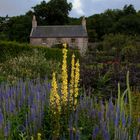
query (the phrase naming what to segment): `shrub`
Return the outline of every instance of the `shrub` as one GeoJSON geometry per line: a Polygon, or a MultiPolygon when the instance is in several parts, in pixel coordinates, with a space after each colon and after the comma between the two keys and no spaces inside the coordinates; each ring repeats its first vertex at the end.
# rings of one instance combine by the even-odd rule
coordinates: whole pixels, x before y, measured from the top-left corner
{"type": "Polygon", "coordinates": [[[59,73],[60,69],[60,63],[53,60],[54,61],[45,59],[45,54],[42,53],[37,50],[34,50],[33,54],[32,52],[32,55],[25,53],[27,54],[21,54],[21,55],[10,59],[6,61],[4,62],[6,63],[1,64],[0,69],[1,77],[5,77],[7,81],[12,82],[12,83],[17,81],[19,79],[36,79],[37,77],[44,78],[46,76],[50,79],[52,71],[55,70],[59,73]]]}
{"type": "MultiPolygon", "coordinates": [[[[16,57],[19,55],[28,53],[33,54],[31,53],[35,50],[33,49],[37,49],[39,52],[44,53],[47,60],[55,60],[61,62],[62,60],[62,50],[59,48],[50,48],[39,46],[32,46],[28,44],[22,44],[15,42],[0,41],[0,62],[3,62],[11,58],[16,57]]],[[[76,57],[80,57],[80,55],[78,51],[76,50],[69,50],[68,53],[68,62],[70,65],[71,57],[72,53],[74,52],[76,56],[76,57]]]]}
{"type": "Polygon", "coordinates": [[[16,42],[10,42],[4,41],[0,41],[0,54],[1,58],[0,56],[0,62],[4,62],[4,61],[9,59],[13,57],[16,57],[22,53],[29,52],[27,51],[32,52],[31,46],[30,48],[27,44],[20,44],[16,42]]]}
{"type": "MultiPolygon", "coordinates": [[[[62,60],[62,49],[54,48],[49,48],[38,46],[32,46],[28,44],[20,44],[16,42],[10,42],[0,41],[0,73],[0,81],[5,81],[5,76],[8,81],[15,81],[19,78],[37,78],[38,76],[43,77],[44,77],[46,73],[49,79],[50,78],[50,74],[55,67],[58,68],[60,63],[62,60]]],[[[71,58],[72,53],[75,52],[76,57],[80,57],[79,52],[75,50],[69,50],[68,52],[68,56],[67,63],[68,61],[68,66],[70,66],[71,58]]]]}

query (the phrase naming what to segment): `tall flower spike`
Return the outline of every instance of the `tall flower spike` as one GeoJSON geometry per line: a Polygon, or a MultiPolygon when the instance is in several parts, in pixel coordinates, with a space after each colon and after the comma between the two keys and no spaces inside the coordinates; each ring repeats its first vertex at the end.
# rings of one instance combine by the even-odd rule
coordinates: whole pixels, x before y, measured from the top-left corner
{"type": "Polygon", "coordinates": [[[57,91],[58,87],[57,85],[55,73],[53,73],[53,76],[51,85],[52,85],[50,97],[50,105],[54,112],[54,115],[56,112],[60,112],[60,96],[59,96],[57,91]]]}
{"type": "Polygon", "coordinates": [[[31,140],[34,140],[34,138],[35,137],[31,136],[31,140]]]}
{"type": "Polygon", "coordinates": [[[37,136],[37,140],[41,140],[41,133],[38,133],[37,136]]]}
{"type": "Polygon", "coordinates": [[[77,99],[79,92],[79,87],[80,73],[80,67],[79,69],[80,66],[79,61],[78,59],[75,65],[75,78],[74,91],[74,99],[75,97],[74,105],[78,104],[77,103],[77,99]]]}
{"type": "Polygon", "coordinates": [[[70,102],[72,102],[74,95],[74,78],[75,64],[75,56],[73,53],[71,63],[71,73],[70,86],[70,94],[69,98],[70,102]]]}
{"type": "Polygon", "coordinates": [[[62,70],[62,84],[61,88],[62,100],[62,104],[66,104],[68,99],[68,81],[67,66],[67,48],[66,50],[67,46],[66,44],[63,44],[64,47],[62,52],[63,54],[62,70]]]}

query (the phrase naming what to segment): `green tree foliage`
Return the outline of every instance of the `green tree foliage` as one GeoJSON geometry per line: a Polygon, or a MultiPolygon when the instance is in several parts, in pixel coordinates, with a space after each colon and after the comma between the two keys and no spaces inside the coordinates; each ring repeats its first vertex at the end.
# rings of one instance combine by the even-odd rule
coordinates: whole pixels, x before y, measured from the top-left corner
{"type": "Polygon", "coordinates": [[[20,42],[29,42],[29,38],[31,30],[32,24],[32,18],[33,14],[35,14],[40,25],[47,25],[62,24],[60,25],[65,24],[67,23],[69,19],[68,14],[72,7],[72,5],[71,3],[67,3],[67,0],[52,0],[47,3],[44,1],[43,1],[39,4],[38,4],[34,7],[33,8],[34,11],[29,10],[25,15],[23,15],[12,17],[0,17],[0,39],[3,40],[9,40],[13,41],[14,40],[20,42]]]}
{"type": "Polygon", "coordinates": [[[136,11],[133,5],[129,4],[131,5],[125,5],[123,9],[125,15],[134,14],[136,14],[136,11]]]}
{"type": "Polygon", "coordinates": [[[115,33],[119,33],[117,32],[125,34],[134,35],[140,34],[140,16],[139,16],[135,14],[136,15],[128,15],[123,17],[118,20],[119,21],[115,23],[113,29],[115,33]]]}
{"type": "MultiPolygon", "coordinates": [[[[81,23],[82,17],[78,18],[76,18],[68,17],[70,11],[72,7],[72,4],[67,2],[67,0],[50,0],[48,3],[44,1],[31,8],[34,10],[30,10],[24,15],[12,17],[0,17],[0,39],[3,40],[15,40],[19,42],[29,42],[29,37],[31,29],[32,18],[33,14],[35,14],[39,25],[62,25],[66,24],[75,25],[80,25],[81,23]]],[[[140,34],[140,11],[136,11],[133,5],[126,5],[121,9],[107,9],[104,13],[92,15],[93,16],[86,17],[87,21],[87,29],[90,43],[91,42],[95,42],[102,41],[104,36],[111,33],[114,34],[119,34],[119,33],[127,35],[139,36],[140,34]]]]}
{"type": "Polygon", "coordinates": [[[30,16],[25,15],[21,16],[18,16],[10,18],[8,22],[8,32],[9,40],[15,40],[21,42],[25,42],[29,41],[29,37],[31,29],[32,17],[30,16]]]}
{"type": "Polygon", "coordinates": [[[69,18],[68,17],[70,9],[71,11],[72,5],[72,4],[67,2],[67,0],[52,0],[47,3],[44,1],[43,1],[39,4],[34,7],[33,8],[34,12],[41,24],[56,25],[62,25],[68,23],[69,18]]]}
{"type": "Polygon", "coordinates": [[[91,31],[95,33],[90,34],[90,32],[88,32],[89,34],[89,38],[92,38],[93,42],[95,40],[102,40],[104,35],[107,34],[113,33],[117,34],[120,33],[124,34],[135,35],[140,34],[140,12],[137,12],[133,6],[134,5],[125,5],[123,9],[122,10],[118,9],[109,9],[104,12],[105,13],[98,14],[88,17],[88,23],[87,25],[88,31],[91,31]],[[96,37],[95,35],[96,33],[96,37]]]}
{"type": "Polygon", "coordinates": [[[0,40],[6,40],[7,36],[7,32],[8,28],[7,23],[9,19],[8,15],[5,17],[0,17],[0,40]]]}

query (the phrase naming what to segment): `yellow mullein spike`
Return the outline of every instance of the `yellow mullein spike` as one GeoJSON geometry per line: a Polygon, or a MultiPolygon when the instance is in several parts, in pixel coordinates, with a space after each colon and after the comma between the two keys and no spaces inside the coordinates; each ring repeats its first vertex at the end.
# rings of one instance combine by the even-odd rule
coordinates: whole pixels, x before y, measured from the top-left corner
{"type": "Polygon", "coordinates": [[[75,55],[73,53],[71,63],[71,73],[70,86],[70,99],[69,97],[70,102],[72,102],[74,95],[74,79],[75,75],[74,77],[75,65],[75,55]]]}
{"type": "Polygon", "coordinates": [[[63,54],[62,70],[62,84],[61,88],[62,98],[62,103],[65,104],[66,104],[68,97],[68,81],[67,66],[67,51],[66,46],[67,48],[66,44],[63,44],[64,47],[62,52],[63,54]]]}
{"type": "Polygon", "coordinates": [[[67,48],[67,44],[65,42],[63,45],[64,48],[67,48]]]}
{"type": "Polygon", "coordinates": [[[52,83],[51,84],[52,86],[50,96],[50,105],[54,112],[54,115],[56,112],[60,112],[60,96],[59,96],[57,91],[58,87],[57,85],[55,73],[53,73],[52,83]]]}
{"type": "Polygon", "coordinates": [[[74,95],[75,101],[74,105],[78,104],[77,103],[77,99],[79,92],[79,87],[80,73],[80,67],[79,60],[78,60],[75,65],[75,78],[74,91],[74,95]]]}
{"type": "Polygon", "coordinates": [[[37,140],[41,140],[41,133],[38,133],[37,136],[37,140]]]}
{"type": "Polygon", "coordinates": [[[31,140],[34,140],[34,138],[35,137],[31,136],[31,140]]]}

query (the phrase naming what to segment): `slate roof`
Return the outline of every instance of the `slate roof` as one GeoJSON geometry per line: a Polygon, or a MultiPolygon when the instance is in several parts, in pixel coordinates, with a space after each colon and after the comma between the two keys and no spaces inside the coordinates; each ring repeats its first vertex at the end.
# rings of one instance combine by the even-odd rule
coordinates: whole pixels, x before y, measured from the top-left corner
{"type": "Polygon", "coordinates": [[[87,32],[85,28],[81,25],[69,25],[64,26],[38,26],[35,28],[33,28],[30,36],[32,38],[47,38],[62,37],[87,37],[87,32]]]}

